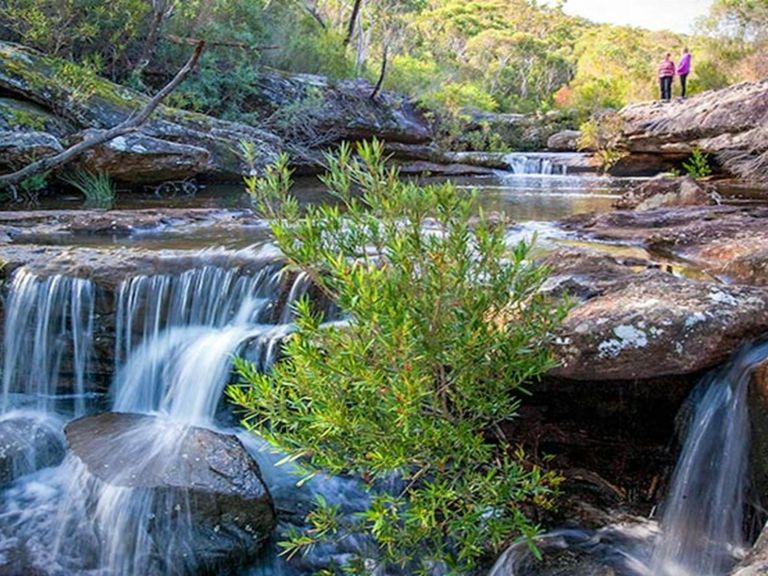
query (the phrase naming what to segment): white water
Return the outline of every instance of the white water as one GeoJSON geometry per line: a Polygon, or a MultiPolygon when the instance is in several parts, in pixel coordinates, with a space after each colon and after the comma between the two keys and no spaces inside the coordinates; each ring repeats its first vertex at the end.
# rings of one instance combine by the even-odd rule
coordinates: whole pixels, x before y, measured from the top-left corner
{"type": "MultiPolygon", "coordinates": [[[[368,497],[355,481],[319,476],[300,488],[290,466],[276,466],[278,459],[260,439],[248,433],[220,428],[216,416],[222,405],[223,388],[230,382],[234,355],[243,352],[262,369],[268,369],[277,357],[281,341],[290,333],[294,302],[308,293],[311,284],[306,276],[289,274],[269,264],[255,274],[206,266],[175,275],[137,276],[122,283],[117,293],[115,375],[111,390],[111,410],[155,414],[152,424],[132,430],[121,439],[121,452],[140,469],[152,461],[175,461],[180,442],[191,424],[231,433],[235,432],[259,464],[268,487],[279,507],[295,511],[294,523],[300,521],[317,493],[340,506],[345,513],[353,514],[365,508],[368,497]]],[[[94,477],[78,459],[69,454],[60,466],[29,474],[0,497],[0,569],[7,559],[22,558],[19,570],[26,571],[31,566],[48,575],[143,576],[147,574],[193,574],[200,563],[199,552],[190,547],[196,530],[184,502],[164,501],[151,490],[110,485],[94,477]]],[[[14,277],[7,323],[15,329],[6,331],[6,362],[11,362],[8,390],[22,381],[30,360],[8,356],[10,350],[23,352],[26,346],[38,357],[45,357],[49,386],[42,389],[41,414],[54,410],[49,397],[54,397],[66,353],[82,350],[81,341],[89,343],[83,358],[90,358],[96,293],[90,281],[68,278],[41,279],[22,269],[14,277]]],[[[340,545],[319,548],[291,566],[272,553],[250,574],[310,574],[361,551],[366,542],[350,538],[340,545]]],[[[281,522],[279,533],[291,527],[290,518],[281,522]]],[[[87,362],[79,365],[83,380],[87,372],[87,362]]],[[[74,388],[79,399],[87,387],[74,388]]],[[[23,388],[25,393],[36,393],[38,388],[23,388]]]]}
{"type": "MultiPolygon", "coordinates": [[[[768,342],[741,350],[722,368],[706,376],[693,392],[689,401],[693,407],[686,436],[659,522],[637,520],[609,526],[597,531],[579,530],[558,530],[541,537],[541,546],[547,552],[570,549],[593,557],[595,563],[608,566],[621,576],[725,576],[733,565],[745,555],[748,544],[744,532],[750,441],[748,389],[753,369],[768,359],[768,342]]],[[[489,576],[522,576],[536,574],[536,566],[524,544],[511,546],[493,568],[489,576]]]]}
{"type": "Polygon", "coordinates": [[[7,299],[3,346],[4,350],[2,371],[3,387],[2,411],[11,410],[16,393],[24,395],[23,401],[27,408],[31,405],[44,412],[52,412],[59,389],[69,384],[73,392],[75,416],[83,414],[85,409],[86,380],[93,354],[93,324],[95,308],[95,287],[89,280],[58,275],[47,277],[39,277],[22,268],[14,274],[7,299]]]}
{"type": "Polygon", "coordinates": [[[578,153],[554,153],[540,152],[534,153],[517,152],[504,155],[504,161],[515,175],[567,175],[569,164],[585,155],[578,153]]]}

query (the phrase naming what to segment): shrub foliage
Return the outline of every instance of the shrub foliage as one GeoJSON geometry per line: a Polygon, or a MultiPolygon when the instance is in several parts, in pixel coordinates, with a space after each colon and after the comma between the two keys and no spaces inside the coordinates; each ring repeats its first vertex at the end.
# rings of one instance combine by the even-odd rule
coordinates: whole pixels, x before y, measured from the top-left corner
{"type": "Polygon", "coordinates": [[[270,218],[275,239],[291,267],[305,271],[341,310],[340,320],[327,323],[305,300],[299,304],[296,330],[284,346],[284,358],[266,375],[242,360],[237,364],[243,383],[229,388],[229,397],[245,411],[244,423],[285,453],[310,475],[319,470],[359,476],[373,488],[371,505],[354,526],[342,523],[335,509],[323,503],[310,517],[315,527],[284,544],[290,554],[326,538],[342,538],[357,530],[374,535],[382,562],[400,565],[412,573],[424,573],[438,561],[453,570],[468,570],[513,538],[537,534],[536,510],[552,506],[560,477],[529,460],[510,433],[523,393],[553,363],[548,344],[554,325],[562,318],[565,306],[548,303],[539,291],[547,271],[529,261],[530,244],[507,245],[504,224],[475,211],[475,198],[447,184],[422,187],[399,179],[396,170],[384,168],[380,143],[359,145],[357,158],[346,145],[337,156],[327,157],[328,172],[322,181],[338,203],[301,209],[290,193],[290,178],[285,157],[262,179],[248,178],[249,191],[270,218]],[[396,485],[394,491],[381,489],[384,479],[396,485]]]}

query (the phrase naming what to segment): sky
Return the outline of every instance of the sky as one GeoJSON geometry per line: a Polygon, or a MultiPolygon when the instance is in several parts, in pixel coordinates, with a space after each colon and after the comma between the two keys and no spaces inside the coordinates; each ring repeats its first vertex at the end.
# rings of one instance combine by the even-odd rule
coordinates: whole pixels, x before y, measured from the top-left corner
{"type": "Polygon", "coordinates": [[[695,19],[706,14],[713,0],[566,0],[565,9],[566,13],[585,17],[596,22],[601,22],[631,25],[656,30],[670,30],[683,33],[690,33],[695,19]]]}

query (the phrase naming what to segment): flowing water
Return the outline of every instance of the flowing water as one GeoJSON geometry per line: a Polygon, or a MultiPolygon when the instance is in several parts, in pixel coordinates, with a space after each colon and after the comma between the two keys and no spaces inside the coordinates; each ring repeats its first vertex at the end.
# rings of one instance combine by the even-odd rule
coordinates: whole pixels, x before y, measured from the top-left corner
{"type": "MultiPolygon", "coordinates": [[[[266,371],[279,355],[280,344],[292,328],[294,302],[312,292],[307,276],[288,273],[268,259],[259,267],[206,265],[176,273],[130,276],[108,290],[86,278],[58,275],[42,276],[27,268],[17,269],[8,285],[4,303],[1,439],[13,464],[9,478],[0,476],[0,574],[119,576],[194,573],[202,561],[193,544],[197,529],[183,502],[162,500],[150,491],[102,481],[64,447],[63,425],[72,418],[106,410],[147,414],[153,419],[123,435],[120,452],[139,471],[179,459],[179,451],[192,425],[235,434],[259,464],[265,481],[281,512],[276,541],[300,520],[318,494],[350,515],[366,507],[369,495],[352,479],[319,476],[299,488],[290,466],[277,466],[280,456],[271,452],[259,438],[231,425],[236,419],[221,397],[231,378],[233,357],[240,353],[266,371]]],[[[699,388],[687,439],[659,528],[652,522],[632,527],[610,526],[599,532],[564,530],[544,537],[554,548],[573,547],[590,550],[624,575],[720,576],[746,546],[741,532],[748,429],[745,396],[750,366],[768,355],[768,348],[760,346],[743,353],[699,388]]],[[[569,176],[558,159],[543,154],[508,157],[517,174],[473,182],[486,209],[506,212],[520,224],[510,231],[510,241],[535,232],[545,241],[562,238],[562,232],[546,222],[578,212],[608,209],[626,182],[569,176]]],[[[263,226],[226,236],[217,231],[196,230],[190,236],[150,235],[116,238],[81,238],[76,242],[155,249],[171,246],[190,251],[221,243],[231,250],[260,251],[265,238],[263,226]]],[[[354,554],[369,556],[369,539],[348,537],[338,544],[317,547],[309,556],[287,563],[277,556],[272,542],[263,558],[240,572],[248,576],[295,576],[315,573],[354,554]]],[[[204,197],[175,199],[182,207],[208,202],[204,197]]],[[[518,566],[526,556],[510,550],[507,566],[518,566]]],[[[331,319],[333,308],[317,303],[331,319]]],[[[69,237],[51,242],[74,243],[69,237]]]]}
{"type": "MultiPolygon", "coordinates": [[[[749,415],[747,402],[749,385],[753,369],[768,359],[768,342],[740,350],[723,368],[706,376],[693,392],[689,400],[691,411],[684,443],[659,521],[637,521],[614,525],[595,531],[572,529],[555,531],[541,538],[541,548],[552,553],[570,549],[589,556],[592,564],[608,566],[621,576],[723,576],[746,552],[748,543],[744,532],[750,443],[749,415]]],[[[523,546],[512,546],[492,569],[491,576],[520,576],[537,574],[537,565],[523,546]]]]}

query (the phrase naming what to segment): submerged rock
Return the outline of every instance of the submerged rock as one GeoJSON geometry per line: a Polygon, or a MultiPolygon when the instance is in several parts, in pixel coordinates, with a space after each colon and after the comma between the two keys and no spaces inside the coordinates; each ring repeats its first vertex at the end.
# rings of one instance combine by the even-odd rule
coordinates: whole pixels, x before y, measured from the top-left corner
{"type": "Polygon", "coordinates": [[[58,423],[43,415],[39,414],[19,412],[20,413],[10,413],[0,418],[0,486],[6,485],[20,477],[43,468],[56,465],[61,462],[64,456],[64,440],[58,423]]]}
{"type": "Polygon", "coordinates": [[[145,565],[160,573],[174,574],[189,571],[212,570],[219,565],[233,566],[254,558],[270,536],[276,522],[274,507],[257,465],[236,437],[143,415],[116,413],[106,413],[76,420],[66,425],[65,432],[72,454],[87,470],[95,482],[86,492],[86,506],[97,504],[101,505],[102,521],[115,520],[105,546],[123,559],[111,567],[134,570],[145,565]],[[141,543],[132,542],[132,533],[120,534],[121,530],[147,532],[153,545],[140,550],[141,543]],[[144,553],[158,556],[150,560],[138,559],[144,553]],[[110,505],[115,506],[114,517],[110,516],[110,505]]]}
{"type": "Polygon", "coordinates": [[[620,199],[615,202],[614,206],[621,209],[647,210],[665,207],[709,205],[719,204],[719,196],[714,186],[701,183],[688,176],[676,178],[664,177],[655,178],[636,187],[624,193],[620,199]]]}

